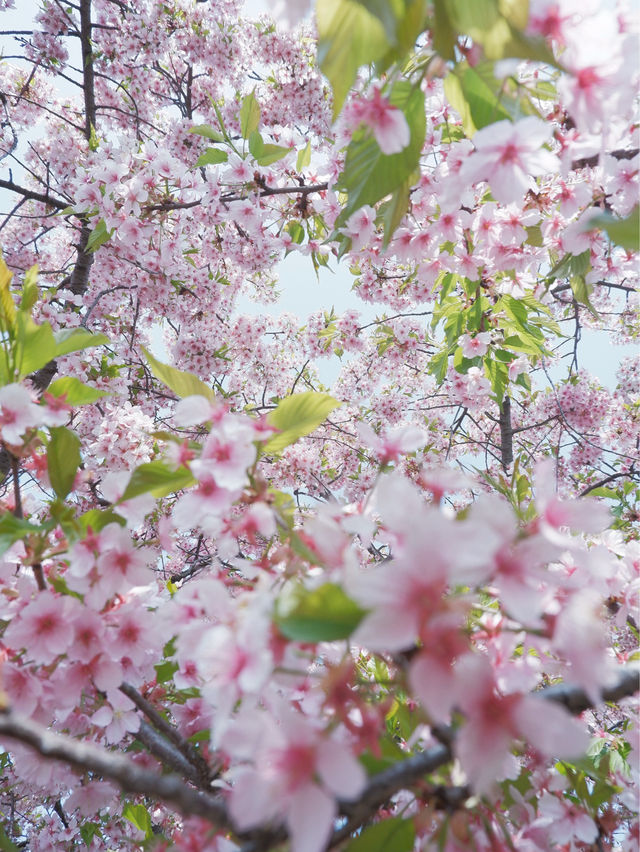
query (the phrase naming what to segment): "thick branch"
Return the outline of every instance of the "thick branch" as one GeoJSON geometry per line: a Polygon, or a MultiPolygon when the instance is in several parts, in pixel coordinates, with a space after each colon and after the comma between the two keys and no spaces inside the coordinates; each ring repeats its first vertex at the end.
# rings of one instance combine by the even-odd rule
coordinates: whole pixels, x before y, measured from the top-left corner
{"type": "MultiPolygon", "coordinates": [[[[578,169],[586,167],[596,167],[599,163],[600,153],[590,156],[574,160],[571,165],[571,169],[578,169]]],[[[628,159],[632,159],[639,153],[639,149],[622,149],[609,152],[609,155],[618,160],[628,159]]]]}
{"type": "MultiPolygon", "coordinates": [[[[277,195],[288,194],[292,194],[307,195],[311,193],[325,191],[328,187],[328,183],[322,183],[320,184],[272,188],[266,187],[260,190],[257,194],[260,198],[277,195]]],[[[175,202],[169,201],[151,205],[144,208],[145,212],[162,211],[167,211],[179,209],[188,209],[199,206],[202,203],[200,199],[187,202],[175,202]]],[[[232,193],[220,196],[220,200],[226,203],[236,201],[245,200],[246,196],[235,193],[232,193]]]]}
{"type": "Polygon", "coordinates": [[[37,201],[60,210],[64,210],[69,206],[67,202],[53,197],[47,194],[34,191],[10,181],[4,180],[0,180],[0,187],[16,193],[29,200],[37,201]]]}
{"type": "Polygon", "coordinates": [[[91,36],[91,0],[80,0],[80,27],[83,74],[83,81],[85,112],[85,126],[84,131],[87,141],[91,140],[92,131],[96,123],[96,112],[93,63],[91,36]]]}
{"type": "Polygon", "coordinates": [[[147,749],[161,761],[164,766],[184,776],[197,785],[199,785],[199,777],[195,769],[184,756],[177,749],[174,745],[169,742],[149,724],[143,720],[135,736],[147,749]]]}
{"type": "Polygon", "coordinates": [[[511,404],[509,395],[505,395],[503,402],[500,408],[500,415],[499,420],[501,441],[500,446],[502,467],[506,473],[513,460],[513,431],[511,419],[511,404]]]}
{"type": "Polygon", "coordinates": [[[0,713],[0,735],[11,737],[34,748],[43,757],[62,761],[82,771],[88,771],[116,782],[123,791],[154,797],[174,806],[185,815],[194,815],[202,817],[220,828],[229,829],[230,822],[226,809],[221,801],[213,795],[196,790],[186,784],[184,778],[174,775],[160,775],[139,767],[129,759],[115,752],[108,751],[90,743],[82,742],[50,731],[41,725],[8,710],[0,713]]]}
{"type": "Polygon", "coordinates": [[[120,686],[120,690],[141,710],[157,730],[161,733],[178,749],[180,756],[186,763],[188,767],[187,775],[199,785],[208,786],[217,773],[209,765],[191,743],[184,739],[176,728],[171,725],[156,709],[153,705],[132,686],[125,682],[120,686]]]}

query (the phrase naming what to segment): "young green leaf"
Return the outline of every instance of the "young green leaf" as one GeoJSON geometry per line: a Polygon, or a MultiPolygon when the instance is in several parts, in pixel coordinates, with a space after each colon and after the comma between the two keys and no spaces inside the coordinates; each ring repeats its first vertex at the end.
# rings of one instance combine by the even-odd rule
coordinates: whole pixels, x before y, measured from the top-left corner
{"type": "Polygon", "coordinates": [[[612,242],[630,251],[640,251],[640,206],[638,204],[626,218],[622,219],[617,218],[607,213],[600,214],[589,220],[589,226],[602,228],[608,235],[612,242]]]}
{"type": "Polygon", "coordinates": [[[239,116],[241,133],[243,138],[248,140],[253,132],[256,131],[259,125],[261,112],[253,91],[242,99],[239,116]]]}
{"type": "Polygon", "coordinates": [[[292,584],[285,588],[277,603],[275,621],[281,633],[290,639],[305,642],[331,641],[348,638],[360,623],[366,612],[347,596],[340,586],[332,583],[326,583],[311,591],[300,584],[292,584]]]}
{"type": "Polygon", "coordinates": [[[388,34],[381,20],[356,0],[318,0],[316,7],[316,21],[319,39],[317,55],[320,68],[328,79],[333,90],[333,120],[339,115],[346,96],[355,80],[358,69],[363,65],[377,61],[385,55],[391,46],[388,34]]]}
{"type": "Polygon", "coordinates": [[[38,272],[38,265],[36,264],[29,269],[25,274],[23,283],[21,299],[19,307],[21,311],[30,312],[37,301],[39,297],[39,292],[37,284],[38,272]]]}
{"type": "Polygon", "coordinates": [[[145,834],[145,838],[150,838],[153,834],[150,815],[148,809],[142,804],[136,805],[125,803],[122,810],[122,816],[145,834]]]}
{"type": "Polygon", "coordinates": [[[190,128],[189,133],[199,135],[216,142],[220,142],[224,141],[224,135],[219,131],[208,125],[201,124],[190,128]]]}
{"type": "Polygon", "coordinates": [[[187,468],[181,467],[176,470],[167,466],[164,462],[158,460],[141,465],[134,470],[123,494],[118,502],[120,503],[146,493],[150,493],[155,497],[159,498],[191,486],[195,484],[196,480],[187,468]]]}
{"type": "Polygon", "coordinates": [[[212,147],[208,147],[206,151],[198,158],[195,165],[198,167],[209,165],[213,165],[227,162],[228,158],[228,152],[212,147]]]}
{"type": "Polygon", "coordinates": [[[311,149],[310,142],[307,142],[304,148],[303,148],[298,151],[296,163],[296,171],[300,172],[310,164],[311,158],[311,149]]]}
{"type": "Polygon", "coordinates": [[[268,454],[277,454],[300,438],[313,432],[326,418],[329,413],[341,403],[328,394],[311,391],[289,396],[282,400],[275,409],[268,415],[267,419],[270,424],[280,431],[268,440],[264,446],[264,451],[268,454]]]}
{"type": "Polygon", "coordinates": [[[394,85],[389,98],[390,103],[403,111],[410,130],[410,143],[400,154],[384,155],[374,138],[367,130],[357,130],[348,146],[344,169],[339,180],[339,188],[348,193],[348,202],[339,219],[339,226],[354,212],[364,205],[372,205],[381,199],[401,188],[417,168],[424,141],[426,124],[423,92],[406,81],[400,81],[394,85]]]}
{"type": "Polygon", "coordinates": [[[80,441],[77,435],[65,427],[50,427],[51,438],[47,450],[47,459],[48,473],[51,484],[57,496],[62,500],[67,496],[72,489],[74,480],[81,461],[80,446],[80,441]]]}
{"type": "Polygon", "coordinates": [[[43,533],[43,527],[36,526],[23,519],[17,518],[9,512],[6,512],[0,516],[0,557],[17,541],[31,534],[43,533]]]}
{"type": "Polygon", "coordinates": [[[192,373],[182,371],[158,361],[147,349],[141,347],[154,375],[181,398],[193,395],[200,395],[212,401],[216,398],[213,390],[192,373]]]}
{"type": "Polygon", "coordinates": [[[68,353],[108,343],[109,339],[103,334],[99,333],[93,333],[81,328],[77,328],[69,330],[65,330],[55,333],[54,337],[56,346],[54,357],[59,357],[68,353]]]}
{"type": "Polygon", "coordinates": [[[16,308],[10,288],[13,273],[10,271],[2,257],[0,257],[0,322],[3,329],[13,333],[16,323],[16,308]]]}
{"type": "Polygon", "coordinates": [[[87,242],[86,251],[89,253],[93,253],[104,244],[109,241],[113,233],[114,229],[107,229],[104,219],[100,219],[98,223],[89,236],[87,242]]]}
{"type": "Polygon", "coordinates": [[[448,100],[461,116],[465,133],[470,138],[480,129],[488,125],[504,119],[512,119],[504,104],[504,95],[502,91],[502,83],[494,79],[492,73],[487,67],[475,69],[468,66],[464,63],[456,67],[454,71],[445,78],[444,87],[448,100]]]}
{"type": "Polygon", "coordinates": [[[275,145],[270,143],[264,143],[260,155],[255,158],[259,166],[267,166],[283,158],[293,150],[288,147],[275,145]]]}
{"type": "Polygon", "coordinates": [[[344,852],[411,852],[414,846],[415,836],[415,830],[412,820],[399,817],[392,817],[370,826],[365,829],[345,848],[344,852]]]}
{"type": "Polygon", "coordinates": [[[107,391],[101,390],[85,384],[75,377],[62,377],[52,382],[48,388],[48,393],[58,398],[63,398],[69,405],[73,406],[91,404],[104,396],[109,395],[107,391]]]}

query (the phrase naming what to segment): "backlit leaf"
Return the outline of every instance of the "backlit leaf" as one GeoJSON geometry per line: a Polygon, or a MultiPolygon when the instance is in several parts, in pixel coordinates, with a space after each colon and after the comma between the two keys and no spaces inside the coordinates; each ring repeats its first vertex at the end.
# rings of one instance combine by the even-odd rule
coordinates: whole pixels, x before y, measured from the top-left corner
{"type": "Polygon", "coordinates": [[[328,394],[310,391],[289,396],[280,401],[276,409],[270,412],[267,418],[268,422],[280,431],[269,439],[264,446],[264,451],[268,454],[280,453],[284,449],[298,439],[314,431],[325,420],[329,413],[341,403],[328,394]]]}
{"type": "Polygon", "coordinates": [[[182,398],[194,395],[200,395],[212,401],[216,398],[213,390],[192,373],[182,371],[158,361],[147,349],[141,346],[153,374],[168,387],[175,392],[177,396],[182,398]]]}
{"type": "Polygon", "coordinates": [[[333,91],[333,117],[336,118],[340,112],[346,96],[354,81],[358,70],[361,66],[377,61],[386,53],[391,45],[382,21],[356,0],[318,0],[316,7],[316,20],[319,41],[317,54],[320,67],[330,83],[333,91]]]}
{"type": "Polygon", "coordinates": [[[187,468],[181,467],[176,470],[168,466],[160,460],[140,465],[134,470],[123,494],[118,503],[131,499],[145,493],[150,493],[155,497],[159,498],[191,486],[195,484],[196,480],[187,468]]]}
{"type": "Polygon", "coordinates": [[[358,625],[366,613],[352,600],[347,596],[340,586],[332,583],[326,583],[311,591],[300,584],[292,584],[285,588],[277,603],[275,620],[279,629],[287,638],[304,642],[330,641],[348,638],[358,625]]]}
{"type": "Polygon", "coordinates": [[[56,494],[60,499],[64,499],[72,489],[74,480],[81,461],[80,446],[80,440],[76,434],[66,427],[50,427],[51,438],[47,448],[47,463],[49,479],[56,494]]]}
{"type": "Polygon", "coordinates": [[[345,848],[344,852],[409,852],[413,849],[415,838],[415,830],[412,820],[399,817],[391,817],[366,828],[345,848]]]}

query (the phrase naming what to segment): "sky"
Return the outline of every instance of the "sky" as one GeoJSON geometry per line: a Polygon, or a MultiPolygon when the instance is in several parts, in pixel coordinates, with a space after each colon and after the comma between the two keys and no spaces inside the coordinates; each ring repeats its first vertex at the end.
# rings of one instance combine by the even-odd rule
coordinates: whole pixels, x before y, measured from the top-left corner
{"type": "MultiPolygon", "coordinates": [[[[278,271],[280,282],[278,288],[282,295],[277,303],[266,306],[244,297],[238,302],[238,312],[254,315],[293,313],[300,317],[302,322],[311,314],[319,310],[329,310],[333,307],[338,314],[353,308],[360,310],[363,324],[383,315],[383,308],[362,303],[352,291],[353,278],[349,272],[346,260],[342,263],[331,262],[329,269],[321,267],[317,277],[309,258],[292,253],[280,265],[278,271]]],[[[632,354],[636,351],[634,347],[613,345],[609,333],[583,330],[579,366],[586,369],[600,380],[602,384],[611,387],[615,386],[615,373],[621,357],[632,354]]],[[[39,4],[36,0],[15,0],[16,9],[0,12],[0,29],[29,29],[39,4]]],[[[321,380],[328,385],[337,376],[341,365],[337,357],[320,361],[321,380]]],[[[257,14],[269,10],[269,3],[265,0],[247,0],[245,7],[249,13],[257,14]]],[[[0,212],[7,209],[10,198],[0,190],[0,212]]],[[[560,366],[551,371],[552,378],[559,379],[565,370],[560,366]]],[[[14,52],[10,41],[4,38],[5,52],[14,52]]],[[[162,358],[162,352],[157,351],[157,356],[162,358]]]]}

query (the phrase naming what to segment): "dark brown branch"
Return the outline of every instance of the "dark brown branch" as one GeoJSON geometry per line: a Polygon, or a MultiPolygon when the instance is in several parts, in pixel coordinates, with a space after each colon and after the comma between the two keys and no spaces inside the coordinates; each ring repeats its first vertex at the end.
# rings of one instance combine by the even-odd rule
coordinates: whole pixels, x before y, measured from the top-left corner
{"type": "Polygon", "coordinates": [[[580,497],[585,496],[594,490],[618,479],[623,478],[633,478],[635,474],[633,467],[630,470],[618,472],[610,475],[586,487],[579,495],[580,497]]]}
{"type": "Polygon", "coordinates": [[[153,755],[159,759],[164,766],[182,775],[199,786],[199,777],[195,769],[183,755],[157,731],[153,727],[143,720],[135,736],[153,755]]]}
{"type": "MultiPolygon", "coordinates": [[[[573,161],[571,165],[571,169],[578,169],[588,167],[594,167],[598,165],[600,154],[595,154],[588,157],[580,158],[573,161]]],[[[639,149],[635,148],[636,149],[626,149],[616,150],[612,152],[608,152],[608,154],[616,159],[621,160],[631,159],[639,153],[639,149]]]]}
{"type": "Polygon", "coordinates": [[[89,141],[96,123],[96,115],[93,58],[92,52],[91,33],[92,26],[91,21],[91,0],[80,0],[80,25],[82,60],[85,114],[85,121],[84,128],[85,138],[89,141]]]}
{"type": "MultiPolygon", "coordinates": [[[[269,188],[265,188],[256,194],[260,198],[271,196],[285,194],[297,194],[306,195],[315,192],[320,192],[325,191],[328,187],[327,183],[313,185],[269,188]]],[[[169,211],[179,209],[189,209],[198,206],[202,203],[199,199],[188,202],[173,202],[169,201],[147,206],[144,208],[145,212],[164,211],[169,211]]],[[[245,200],[246,196],[234,193],[220,196],[220,200],[226,203],[236,201],[245,200]]]]}
{"type": "Polygon", "coordinates": [[[511,404],[509,395],[505,395],[500,410],[500,415],[499,420],[501,441],[500,446],[502,467],[506,473],[513,460],[513,431],[511,419],[511,404]]]}
{"type": "Polygon", "coordinates": [[[19,185],[12,181],[0,180],[0,187],[16,193],[26,199],[36,201],[55,208],[59,210],[65,210],[69,205],[67,202],[53,197],[47,194],[38,192],[19,185]]]}
{"type": "Polygon", "coordinates": [[[135,794],[150,796],[174,806],[183,814],[200,816],[222,829],[229,829],[231,824],[224,804],[214,795],[193,789],[185,783],[185,779],[176,775],[161,775],[139,767],[128,758],[115,752],[108,751],[93,744],[79,741],[67,736],[51,732],[47,728],[8,710],[0,713],[0,735],[11,737],[34,748],[39,754],[48,759],[60,760],[84,772],[90,772],[113,781],[123,790],[135,794]]]}
{"type": "Polygon", "coordinates": [[[184,739],[175,727],[168,722],[145,697],[132,686],[125,682],[120,686],[120,690],[141,710],[157,730],[165,736],[179,751],[180,755],[189,767],[188,776],[200,785],[208,786],[217,773],[209,765],[191,743],[184,739]]]}

